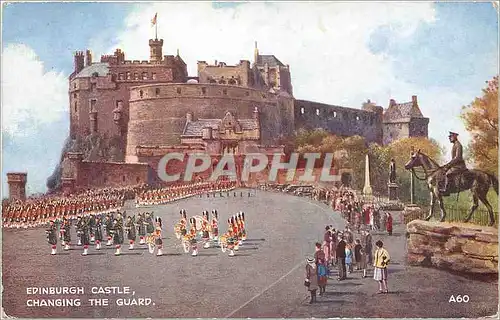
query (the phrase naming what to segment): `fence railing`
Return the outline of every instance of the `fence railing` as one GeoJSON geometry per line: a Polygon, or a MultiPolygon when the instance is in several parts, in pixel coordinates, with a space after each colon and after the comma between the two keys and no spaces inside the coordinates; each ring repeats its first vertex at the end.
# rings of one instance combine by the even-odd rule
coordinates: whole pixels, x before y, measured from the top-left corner
{"type": "MultiPolygon", "coordinates": [[[[445,220],[447,222],[463,222],[469,213],[469,209],[462,208],[458,208],[455,206],[445,206],[446,217],[445,220]]],[[[478,208],[474,213],[470,221],[468,222],[479,225],[484,226],[489,224],[490,220],[488,211],[486,209],[478,208]]],[[[422,210],[417,210],[404,214],[404,223],[406,224],[414,220],[420,219],[424,219],[428,214],[430,208],[422,207],[422,210]]],[[[434,209],[432,220],[440,220],[440,210],[438,205],[434,209]]],[[[498,222],[498,212],[494,212],[495,222],[498,222]]]]}

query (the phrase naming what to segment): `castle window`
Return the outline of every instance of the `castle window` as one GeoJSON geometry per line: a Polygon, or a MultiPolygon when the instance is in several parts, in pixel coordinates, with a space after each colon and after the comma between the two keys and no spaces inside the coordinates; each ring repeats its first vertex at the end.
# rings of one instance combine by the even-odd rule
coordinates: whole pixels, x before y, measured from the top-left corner
{"type": "Polygon", "coordinates": [[[177,88],[177,94],[181,94],[182,90],[181,88],[177,88]]]}
{"type": "Polygon", "coordinates": [[[155,80],[156,80],[156,73],[152,73],[152,79],[155,80]]]}
{"type": "Polygon", "coordinates": [[[90,112],[97,112],[97,108],[96,103],[97,105],[97,101],[96,99],[92,99],[90,102],[90,112]]]}
{"type": "Polygon", "coordinates": [[[227,89],[223,89],[223,94],[226,95],[227,95],[227,89]]]}
{"type": "Polygon", "coordinates": [[[300,109],[300,113],[303,114],[304,114],[305,110],[304,107],[301,107],[300,109]]]}
{"type": "Polygon", "coordinates": [[[160,89],[158,88],[156,88],[155,91],[156,96],[159,96],[160,93],[160,89]]]}
{"type": "Polygon", "coordinates": [[[75,100],[76,98],[77,100],[77,94],[75,92],[73,96],[75,100]]]}
{"type": "Polygon", "coordinates": [[[318,109],[316,109],[316,115],[319,116],[320,114],[320,110],[318,109]]]}
{"type": "Polygon", "coordinates": [[[95,91],[96,89],[96,83],[91,83],[91,91],[95,91]]]}
{"type": "Polygon", "coordinates": [[[143,91],[141,90],[139,91],[140,97],[141,98],[143,98],[143,91]]]}
{"type": "Polygon", "coordinates": [[[131,80],[131,72],[126,72],[126,78],[127,80],[131,80]]]}
{"type": "Polygon", "coordinates": [[[124,74],[123,73],[119,73],[118,76],[118,80],[123,80],[124,78],[124,74]]]}
{"type": "Polygon", "coordinates": [[[125,182],[126,180],[126,178],[124,174],[122,177],[122,181],[125,182]]]}
{"type": "Polygon", "coordinates": [[[76,88],[76,84],[75,82],[73,86],[74,88],[75,90],[76,88]]]}
{"type": "Polygon", "coordinates": [[[356,120],[359,121],[360,119],[360,118],[357,114],[356,116],[356,120]]]}
{"type": "Polygon", "coordinates": [[[148,76],[147,72],[143,72],[142,75],[142,79],[144,80],[148,80],[148,76]]]}
{"type": "Polygon", "coordinates": [[[334,118],[338,117],[337,116],[337,114],[335,110],[333,113],[334,118]]]}
{"type": "Polygon", "coordinates": [[[92,77],[98,77],[99,73],[98,75],[98,72],[94,72],[93,74],[92,72],[92,77]]]}
{"type": "Polygon", "coordinates": [[[139,80],[139,74],[138,73],[134,73],[134,80],[139,80]]]}
{"type": "Polygon", "coordinates": [[[206,93],[206,89],[207,88],[203,87],[200,89],[202,90],[202,94],[205,95],[206,93]]]}
{"type": "Polygon", "coordinates": [[[78,111],[77,103],[75,100],[74,107],[74,112],[77,113],[78,111]]]}

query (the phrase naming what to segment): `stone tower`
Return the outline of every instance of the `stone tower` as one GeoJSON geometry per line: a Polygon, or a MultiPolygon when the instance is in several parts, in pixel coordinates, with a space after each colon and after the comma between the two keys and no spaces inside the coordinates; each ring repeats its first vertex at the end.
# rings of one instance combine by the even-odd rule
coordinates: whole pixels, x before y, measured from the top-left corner
{"type": "Polygon", "coordinates": [[[9,200],[12,201],[16,200],[20,200],[24,201],[26,198],[26,188],[25,188],[27,180],[27,173],[21,173],[17,172],[15,173],[7,173],[7,180],[9,187],[9,200]]]}
{"type": "Polygon", "coordinates": [[[162,60],[162,53],[163,39],[157,40],[159,39],[151,39],[149,40],[150,52],[150,61],[153,62],[161,62],[162,60]]]}

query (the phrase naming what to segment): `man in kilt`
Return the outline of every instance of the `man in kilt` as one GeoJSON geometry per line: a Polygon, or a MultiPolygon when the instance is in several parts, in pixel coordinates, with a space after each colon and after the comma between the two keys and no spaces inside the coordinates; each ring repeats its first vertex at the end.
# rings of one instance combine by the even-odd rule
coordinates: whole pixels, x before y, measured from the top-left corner
{"type": "Polygon", "coordinates": [[[157,256],[162,256],[163,254],[162,249],[163,245],[162,234],[161,222],[157,222],[156,225],[154,236],[155,236],[155,244],[157,248],[157,256]]]}
{"type": "Polygon", "coordinates": [[[48,242],[51,246],[52,249],[51,254],[51,255],[55,255],[56,254],[57,244],[57,227],[52,219],[51,221],[50,219],[49,229],[46,230],[46,231],[48,242]]]}
{"type": "Polygon", "coordinates": [[[77,222],[75,226],[77,236],[78,240],[78,241],[77,245],[80,246],[82,245],[81,232],[82,227],[83,223],[82,217],[80,216],[77,217],[77,222]]]}
{"type": "Polygon", "coordinates": [[[113,224],[113,215],[110,213],[108,213],[106,217],[105,226],[106,233],[107,237],[107,241],[106,246],[111,246],[113,241],[113,236],[112,232],[113,224]]]}
{"type": "Polygon", "coordinates": [[[133,217],[129,216],[126,218],[126,222],[125,229],[127,232],[127,237],[129,241],[129,250],[133,250],[134,248],[134,244],[136,240],[136,233],[135,220],[135,216],[133,217]]]}
{"type": "Polygon", "coordinates": [[[110,229],[112,236],[113,234],[113,243],[116,247],[116,250],[115,255],[117,256],[121,254],[121,244],[122,246],[124,240],[123,235],[123,226],[117,218],[116,217],[113,221],[113,225],[111,231],[110,229]]]}
{"type": "Polygon", "coordinates": [[[95,239],[96,250],[100,250],[101,248],[101,243],[103,239],[102,226],[102,220],[101,215],[98,215],[96,219],[93,232],[95,239]]]}
{"type": "Polygon", "coordinates": [[[192,249],[192,256],[197,256],[198,252],[197,242],[196,238],[197,234],[196,223],[196,219],[194,218],[190,218],[190,222],[191,226],[189,233],[190,233],[190,242],[192,249]]]}
{"type": "MultiPolygon", "coordinates": [[[[152,216],[148,211],[146,214],[145,222],[146,226],[147,237],[152,237],[154,232],[155,232],[155,227],[154,220],[152,216]]],[[[150,250],[151,254],[154,249],[151,242],[147,245],[149,246],[149,252],[150,250]]]]}
{"type": "Polygon", "coordinates": [[[209,226],[209,213],[206,209],[205,211],[203,211],[202,231],[202,239],[204,243],[204,246],[203,246],[205,249],[210,247],[210,243],[209,226]]]}
{"type": "Polygon", "coordinates": [[[218,238],[218,213],[216,209],[212,210],[212,214],[211,229],[211,238],[214,240],[218,238]]]}
{"type": "Polygon", "coordinates": [[[61,227],[63,236],[64,250],[70,250],[71,238],[71,232],[70,234],[71,226],[70,221],[65,217],[64,217],[62,226],[61,227]]]}
{"type": "Polygon", "coordinates": [[[146,230],[146,225],[144,215],[144,213],[139,213],[137,223],[138,228],[138,232],[140,239],[140,243],[141,245],[145,244],[146,230]]]}
{"type": "Polygon", "coordinates": [[[82,254],[83,255],[87,255],[88,253],[88,247],[90,243],[90,226],[89,228],[90,222],[90,218],[86,217],[82,219],[82,222],[80,226],[80,238],[83,245],[84,250],[82,254]]]}

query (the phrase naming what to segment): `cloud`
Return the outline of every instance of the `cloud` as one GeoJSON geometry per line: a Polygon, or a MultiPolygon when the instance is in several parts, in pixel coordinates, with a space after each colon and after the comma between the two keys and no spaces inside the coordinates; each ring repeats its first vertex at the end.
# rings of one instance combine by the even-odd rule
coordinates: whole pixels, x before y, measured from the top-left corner
{"type": "Polygon", "coordinates": [[[68,101],[67,90],[67,76],[62,73],[51,71],[46,72],[42,61],[40,61],[34,50],[23,44],[9,44],[3,49],[2,56],[2,132],[14,137],[21,137],[36,136],[41,125],[45,125],[59,120],[67,115],[67,105],[68,101]]]}

